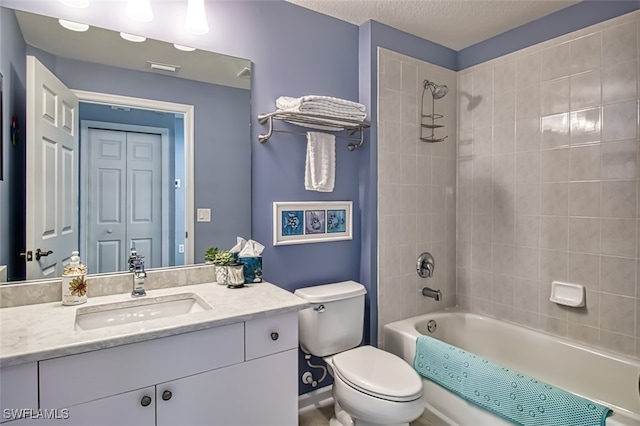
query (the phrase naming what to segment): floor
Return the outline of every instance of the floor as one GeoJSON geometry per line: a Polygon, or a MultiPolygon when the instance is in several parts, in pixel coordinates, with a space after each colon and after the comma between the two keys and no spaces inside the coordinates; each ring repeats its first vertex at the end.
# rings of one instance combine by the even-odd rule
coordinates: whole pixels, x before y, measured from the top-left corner
{"type": "MultiPolygon", "coordinates": [[[[306,411],[299,416],[299,426],[329,426],[329,421],[333,413],[333,405],[327,405],[319,408],[306,411]]],[[[426,419],[422,417],[411,423],[411,426],[432,426],[432,423],[428,422],[426,419]]]]}

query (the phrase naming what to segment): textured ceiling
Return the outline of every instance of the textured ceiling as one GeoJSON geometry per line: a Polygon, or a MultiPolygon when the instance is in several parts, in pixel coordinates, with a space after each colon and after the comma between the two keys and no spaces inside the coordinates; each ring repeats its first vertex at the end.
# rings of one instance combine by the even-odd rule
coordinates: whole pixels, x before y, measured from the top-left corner
{"type": "Polygon", "coordinates": [[[453,49],[459,50],[577,3],[580,0],[404,0],[286,0],[301,6],[358,25],[371,19],[453,49]]]}

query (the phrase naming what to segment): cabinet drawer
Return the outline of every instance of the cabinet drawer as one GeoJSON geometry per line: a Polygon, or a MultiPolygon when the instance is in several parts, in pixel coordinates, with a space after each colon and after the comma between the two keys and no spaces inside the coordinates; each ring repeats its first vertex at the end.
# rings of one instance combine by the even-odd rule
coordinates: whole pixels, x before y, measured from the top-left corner
{"type": "Polygon", "coordinates": [[[249,321],[245,323],[245,346],[246,350],[245,359],[250,360],[297,347],[298,345],[298,320],[297,312],[283,314],[249,321]]]}
{"type": "Polygon", "coordinates": [[[42,361],[39,364],[40,408],[62,408],[175,379],[244,361],[244,337],[243,322],[219,327],[85,353],[42,361]]]}

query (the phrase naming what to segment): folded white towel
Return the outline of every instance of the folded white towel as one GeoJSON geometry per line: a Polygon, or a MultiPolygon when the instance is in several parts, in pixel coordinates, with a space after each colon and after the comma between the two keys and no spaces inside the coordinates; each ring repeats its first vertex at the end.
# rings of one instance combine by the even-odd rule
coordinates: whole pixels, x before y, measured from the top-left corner
{"type": "MultiPolygon", "coordinates": [[[[323,118],[321,121],[322,124],[313,123],[308,121],[309,120],[296,119],[297,117],[286,118],[285,121],[302,127],[309,128],[331,131],[335,132],[344,129],[345,125],[345,120],[334,120],[330,118],[323,118]]],[[[305,114],[299,114],[298,117],[299,117],[305,114]]]]}
{"type": "Polygon", "coordinates": [[[315,104],[317,105],[311,105],[304,108],[300,107],[288,108],[285,109],[281,108],[276,109],[280,111],[296,113],[302,115],[320,115],[333,118],[344,119],[361,122],[367,117],[366,113],[353,109],[346,109],[336,108],[325,105],[315,104]]]}
{"type": "Polygon", "coordinates": [[[367,116],[364,105],[350,101],[336,98],[317,96],[306,96],[301,98],[279,97],[276,101],[276,106],[279,111],[293,112],[300,114],[306,114],[319,115],[362,122],[367,116]]]}
{"type": "Polygon", "coordinates": [[[307,151],[305,169],[305,190],[324,192],[333,192],[335,181],[335,139],[334,135],[320,132],[307,132],[307,151]]]}
{"type": "Polygon", "coordinates": [[[297,98],[282,96],[276,100],[276,104],[277,108],[284,109],[299,107],[305,108],[304,107],[311,104],[323,104],[340,108],[352,108],[364,112],[366,111],[366,107],[362,104],[355,102],[333,97],[312,95],[297,98]]]}

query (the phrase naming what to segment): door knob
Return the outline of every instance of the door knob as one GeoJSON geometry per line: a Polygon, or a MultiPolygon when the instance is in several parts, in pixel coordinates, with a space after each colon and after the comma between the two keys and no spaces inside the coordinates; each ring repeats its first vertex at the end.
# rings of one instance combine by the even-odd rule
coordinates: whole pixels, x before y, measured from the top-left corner
{"type": "Polygon", "coordinates": [[[52,249],[45,252],[38,248],[37,250],[36,248],[35,256],[36,260],[40,260],[41,257],[46,257],[53,253],[52,249]]]}
{"type": "Polygon", "coordinates": [[[165,401],[167,401],[171,399],[172,397],[172,392],[168,390],[165,390],[162,394],[162,399],[165,401]]]}
{"type": "Polygon", "coordinates": [[[152,401],[151,397],[150,397],[146,395],[141,399],[141,405],[144,407],[146,407],[150,405],[152,401]]]}
{"type": "Polygon", "coordinates": [[[113,232],[113,230],[111,229],[109,229],[105,232],[108,234],[112,234],[113,232]]]}

